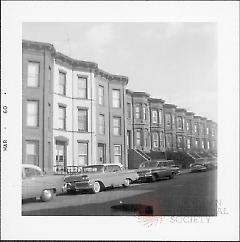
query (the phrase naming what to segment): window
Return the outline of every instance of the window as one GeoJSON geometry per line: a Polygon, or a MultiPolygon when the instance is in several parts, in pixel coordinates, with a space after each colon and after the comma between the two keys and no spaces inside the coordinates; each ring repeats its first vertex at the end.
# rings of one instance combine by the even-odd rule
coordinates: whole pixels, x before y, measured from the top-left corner
{"type": "Polygon", "coordinates": [[[32,127],[37,127],[39,122],[39,108],[38,101],[27,101],[27,126],[32,127]]]}
{"type": "Polygon", "coordinates": [[[59,73],[59,94],[64,95],[66,95],[66,73],[60,72],[59,73]]]}
{"type": "Polygon", "coordinates": [[[198,133],[198,124],[196,122],[194,125],[194,132],[197,133],[198,133]]]}
{"type": "Polygon", "coordinates": [[[105,119],[103,114],[100,114],[99,117],[99,134],[103,134],[101,135],[105,134],[105,119]]]}
{"type": "Polygon", "coordinates": [[[114,163],[121,163],[122,160],[121,155],[121,145],[114,145],[114,163]]]}
{"type": "Polygon", "coordinates": [[[165,117],[166,119],[166,125],[170,127],[171,125],[171,114],[170,113],[166,113],[165,117]]]}
{"type": "Polygon", "coordinates": [[[191,149],[191,141],[188,137],[187,142],[187,149],[191,149]]]}
{"type": "Polygon", "coordinates": [[[48,128],[50,131],[51,127],[51,105],[52,104],[48,103],[48,128]]]}
{"type": "Polygon", "coordinates": [[[146,105],[144,105],[143,108],[143,120],[146,120],[147,118],[147,113],[146,115],[147,110],[146,109],[146,105]]]}
{"type": "Polygon", "coordinates": [[[172,148],[172,134],[166,134],[166,147],[168,148],[172,148]]]}
{"type": "Polygon", "coordinates": [[[182,149],[183,147],[183,137],[182,136],[178,136],[177,139],[178,148],[182,149]]]}
{"type": "Polygon", "coordinates": [[[201,144],[202,149],[204,149],[204,141],[202,139],[201,144]]]}
{"type": "Polygon", "coordinates": [[[64,106],[59,106],[59,127],[60,129],[64,129],[65,131],[66,127],[66,107],[64,106]]]}
{"type": "Polygon", "coordinates": [[[78,83],[77,87],[78,91],[78,98],[87,99],[87,78],[85,77],[78,76],[78,83]]]}
{"type": "Polygon", "coordinates": [[[206,134],[209,135],[209,127],[207,127],[206,130],[206,134]]]}
{"type": "Polygon", "coordinates": [[[131,103],[127,103],[127,116],[130,120],[131,118],[131,103]]]}
{"type": "Polygon", "coordinates": [[[27,177],[31,177],[42,176],[42,174],[39,170],[32,168],[26,168],[24,169],[25,171],[25,176],[27,177]]]}
{"type": "Polygon", "coordinates": [[[88,143],[80,142],[78,142],[78,165],[81,166],[88,165],[88,143]]]}
{"type": "Polygon", "coordinates": [[[27,164],[31,164],[39,166],[39,146],[38,141],[31,140],[27,140],[29,141],[26,141],[26,162],[27,164]]]}
{"type": "Polygon", "coordinates": [[[210,147],[210,143],[211,142],[207,141],[207,148],[209,151],[210,147]]]}
{"type": "Polygon", "coordinates": [[[157,110],[152,110],[152,123],[156,124],[157,122],[158,124],[157,110]]]}
{"type": "Polygon", "coordinates": [[[195,142],[195,147],[198,148],[199,146],[199,140],[196,139],[195,142]]]}
{"type": "Polygon", "coordinates": [[[216,130],[212,129],[212,136],[215,136],[215,131],[216,130]]]}
{"type": "Polygon", "coordinates": [[[113,105],[114,108],[120,108],[121,104],[120,95],[120,90],[118,89],[113,89],[112,91],[113,105]]]}
{"type": "Polygon", "coordinates": [[[190,121],[188,119],[186,122],[186,128],[188,132],[190,129],[190,121]]]}
{"type": "Polygon", "coordinates": [[[141,130],[137,130],[136,133],[136,146],[141,146],[141,130]]]}
{"type": "Polygon", "coordinates": [[[159,113],[159,124],[163,124],[163,112],[160,108],[159,113]]]}
{"type": "Polygon", "coordinates": [[[148,145],[148,131],[149,130],[145,129],[144,143],[144,146],[147,147],[148,145]]]}
{"type": "Polygon", "coordinates": [[[156,132],[152,133],[153,147],[154,148],[158,148],[159,144],[158,142],[159,140],[158,134],[159,133],[156,132]]]}
{"type": "Polygon", "coordinates": [[[88,130],[88,110],[86,109],[78,109],[78,131],[87,132],[88,130]]]}
{"type": "Polygon", "coordinates": [[[136,105],[135,108],[135,115],[136,119],[140,119],[140,105],[136,105]]]}
{"type": "Polygon", "coordinates": [[[104,87],[99,85],[98,90],[99,97],[98,101],[99,105],[104,105],[104,87]]]}
{"type": "Polygon", "coordinates": [[[28,68],[27,85],[29,87],[39,87],[39,81],[40,71],[39,73],[40,69],[40,64],[36,62],[28,62],[28,68]]]}
{"type": "Polygon", "coordinates": [[[177,116],[177,126],[179,130],[182,130],[183,128],[183,118],[179,116],[178,118],[177,116]]]}
{"type": "Polygon", "coordinates": [[[116,135],[121,135],[121,118],[117,117],[114,117],[113,120],[113,134],[116,135]]]}
{"type": "Polygon", "coordinates": [[[51,93],[52,89],[52,85],[51,81],[52,77],[51,78],[52,72],[51,73],[51,68],[49,65],[48,78],[48,86],[49,84],[48,89],[49,93],[51,93]]]}
{"type": "Polygon", "coordinates": [[[160,133],[160,147],[163,148],[164,148],[164,133],[162,130],[160,133]]]}

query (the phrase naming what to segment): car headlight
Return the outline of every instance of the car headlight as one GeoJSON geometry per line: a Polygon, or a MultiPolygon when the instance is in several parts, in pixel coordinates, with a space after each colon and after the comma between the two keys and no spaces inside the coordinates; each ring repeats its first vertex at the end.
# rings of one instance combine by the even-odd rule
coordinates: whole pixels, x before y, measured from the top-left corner
{"type": "Polygon", "coordinates": [[[150,170],[149,172],[146,173],[145,176],[148,176],[152,174],[150,170]]]}

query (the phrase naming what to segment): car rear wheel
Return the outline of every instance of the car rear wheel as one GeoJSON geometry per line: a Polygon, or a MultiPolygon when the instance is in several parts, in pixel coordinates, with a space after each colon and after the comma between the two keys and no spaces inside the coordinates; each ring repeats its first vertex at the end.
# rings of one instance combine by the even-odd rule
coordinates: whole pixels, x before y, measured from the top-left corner
{"type": "Polygon", "coordinates": [[[172,173],[169,177],[169,179],[173,179],[174,178],[174,174],[172,173]]]}
{"type": "Polygon", "coordinates": [[[55,192],[51,189],[46,189],[42,191],[41,198],[42,201],[45,202],[52,200],[55,194],[55,192]]]}
{"type": "Polygon", "coordinates": [[[157,177],[154,173],[151,178],[151,182],[156,182],[157,181],[157,177]]]}
{"type": "Polygon", "coordinates": [[[92,189],[93,193],[97,193],[101,191],[101,184],[98,182],[94,182],[93,188],[92,189]]]}
{"type": "Polygon", "coordinates": [[[130,184],[130,179],[125,179],[124,182],[123,187],[128,187],[130,184]]]}

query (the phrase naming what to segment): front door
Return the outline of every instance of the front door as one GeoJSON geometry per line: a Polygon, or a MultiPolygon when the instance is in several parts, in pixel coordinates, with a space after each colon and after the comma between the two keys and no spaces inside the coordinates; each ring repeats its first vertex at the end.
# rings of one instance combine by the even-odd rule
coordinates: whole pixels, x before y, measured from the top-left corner
{"type": "Polygon", "coordinates": [[[65,167],[66,165],[66,146],[65,142],[59,141],[57,141],[56,144],[56,165],[60,167],[58,168],[62,167],[65,167]]]}
{"type": "Polygon", "coordinates": [[[106,163],[105,156],[105,145],[100,143],[98,145],[98,164],[102,164],[106,163]]]}

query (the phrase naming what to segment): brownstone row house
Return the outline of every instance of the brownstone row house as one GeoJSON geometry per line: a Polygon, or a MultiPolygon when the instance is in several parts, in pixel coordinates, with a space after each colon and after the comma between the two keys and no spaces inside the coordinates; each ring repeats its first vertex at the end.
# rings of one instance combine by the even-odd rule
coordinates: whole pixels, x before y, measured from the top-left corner
{"type": "Polygon", "coordinates": [[[22,162],[34,164],[39,166],[49,174],[59,168],[76,167],[93,164],[121,162],[125,167],[134,168],[142,161],[158,158],[171,158],[172,153],[181,152],[192,158],[196,157],[215,156],[217,152],[217,124],[206,118],[197,116],[193,113],[172,104],[167,104],[164,100],[157,98],[152,98],[149,93],[132,91],[127,89],[128,77],[111,74],[100,69],[96,63],[77,60],[57,52],[52,44],[23,40],[22,45],[22,114],[22,162]]]}

